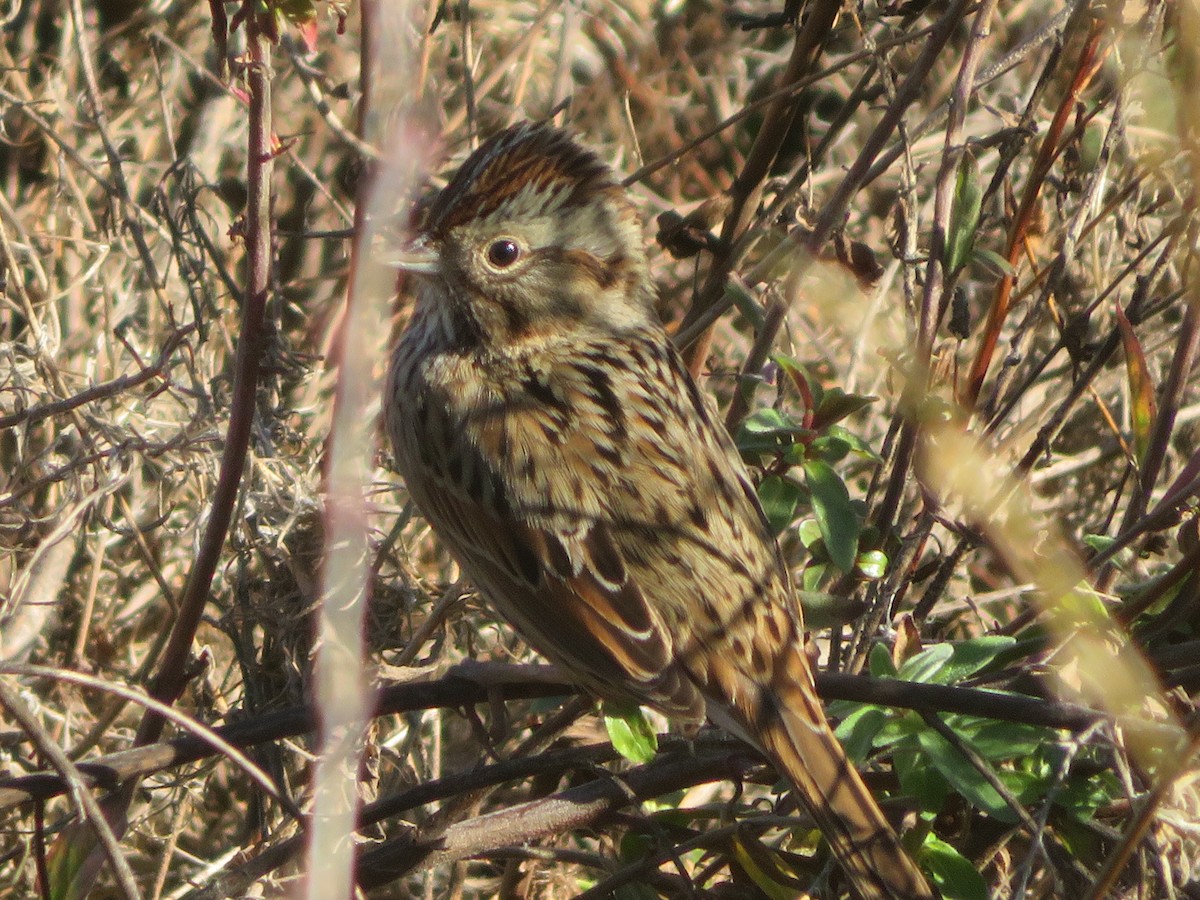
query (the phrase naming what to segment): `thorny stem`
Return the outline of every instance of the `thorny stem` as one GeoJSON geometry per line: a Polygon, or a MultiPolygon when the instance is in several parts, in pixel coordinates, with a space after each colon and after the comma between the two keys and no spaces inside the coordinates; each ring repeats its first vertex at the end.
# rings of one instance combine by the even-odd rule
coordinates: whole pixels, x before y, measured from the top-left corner
{"type": "MultiPolygon", "coordinates": [[[[255,409],[260,365],[265,345],[265,311],[269,294],[271,261],[270,187],[274,158],[271,140],[271,43],[259,30],[255,15],[245,18],[249,59],[246,72],[250,100],[247,169],[247,205],[245,219],[246,283],[236,360],[230,417],[218,479],[202,541],[182,595],[179,611],[159,669],[149,684],[149,694],[159,702],[172,703],[183,689],[190,649],[209,596],[209,591],[229,528],[246,461],[255,409]]],[[[165,720],[150,712],[141,721],[135,744],[140,746],[157,740],[165,720]]]]}

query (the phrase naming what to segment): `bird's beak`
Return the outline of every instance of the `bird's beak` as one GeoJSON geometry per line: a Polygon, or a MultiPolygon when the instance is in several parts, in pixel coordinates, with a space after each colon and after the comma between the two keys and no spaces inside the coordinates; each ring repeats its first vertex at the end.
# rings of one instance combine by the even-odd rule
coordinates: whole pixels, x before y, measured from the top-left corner
{"type": "Polygon", "coordinates": [[[398,251],[389,261],[398,268],[404,271],[427,276],[436,275],[441,271],[439,254],[437,250],[425,235],[420,235],[401,247],[398,251]]]}

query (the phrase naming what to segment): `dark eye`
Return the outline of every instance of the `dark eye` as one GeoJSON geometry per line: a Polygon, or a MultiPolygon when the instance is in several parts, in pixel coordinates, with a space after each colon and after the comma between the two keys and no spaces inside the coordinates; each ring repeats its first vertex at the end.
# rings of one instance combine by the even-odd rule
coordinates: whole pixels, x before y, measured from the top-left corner
{"type": "Polygon", "coordinates": [[[498,239],[491,244],[487,251],[487,261],[496,268],[507,268],[517,261],[521,252],[519,245],[511,239],[498,239]]]}

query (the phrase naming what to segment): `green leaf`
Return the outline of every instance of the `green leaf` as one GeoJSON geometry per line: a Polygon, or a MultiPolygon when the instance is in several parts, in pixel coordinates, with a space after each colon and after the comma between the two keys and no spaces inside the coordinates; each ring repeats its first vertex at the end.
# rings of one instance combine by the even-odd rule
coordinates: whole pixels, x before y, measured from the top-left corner
{"type": "Polygon", "coordinates": [[[788,376],[799,392],[811,401],[813,410],[817,408],[823,400],[824,392],[819,381],[811,377],[806,367],[794,358],[779,352],[770,354],[770,358],[788,376]]]}
{"type": "Polygon", "coordinates": [[[964,152],[957,171],[951,216],[944,249],[943,264],[947,273],[957,273],[970,258],[978,228],[983,193],[975,160],[969,152],[964,152]]]}
{"type": "Polygon", "coordinates": [[[934,682],[937,674],[953,655],[953,649],[949,643],[941,643],[928,648],[907,659],[900,667],[897,677],[903,680],[927,683],[934,682]]]}
{"type": "Polygon", "coordinates": [[[971,805],[1003,823],[1016,824],[1018,817],[996,790],[964,756],[940,734],[930,729],[926,729],[917,734],[917,738],[921,749],[930,762],[954,789],[958,791],[971,805]]]}
{"type": "Polygon", "coordinates": [[[784,451],[797,442],[799,437],[810,435],[811,431],[802,427],[793,419],[780,411],[770,407],[756,410],[744,419],[738,429],[736,443],[740,451],[745,454],[758,453],[775,453],[784,451]]]}
{"type": "Polygon", "coordinates": [[[815,631],[845,625],[862,615],[864,611],[864,602],[860,599],[845,595],[837,595],[820,591],[801,590],[795,592],[803,611],[806,630],[815,631]]]}
{"type": "Polygon", "coordinates": [[[871,550],[859,554],[856,560],[857,569],[864,577],[870,580],[876,580],[882,578],[886,572],[888,563],[888,556],[880,550],[871,550]]]}
{"type": "Polygon", "coordinates": [[[1121,796],[1121,786],[1114,772],[1106,770],[1085,778],[1073,775],[1055,796],[1055,804],[1061,807],[1074,819],[1083,823],[1091,822],[1097,809],[1114,802],[1121,796]]]}
{"type": "Polygon", "coordinates": [[[1055,741],[1055,734],[1051,729],[1038,726],[999,721],[985,718],[948,715],[944,721],[959,734],[984,758],[992,762],[1002,762],[1030,757],[1055,741]]]}
{"type": "Polygon", "coordinates": [[[938,769],[928,764],[924,754],[906,744],[899,744],[895,749],[892,756],[894,768],[901,787],[905,794],[917,799],[923,812],[936,813],[941,809],[950,793],[950,786],[938,769]]]}
{"type": "Polygon", "coordinates": [[[843,719],[836,728],[836,733],[851,760],[860,764],[865,761],[874,745],[874,739],[888,718],[888,714],[881,707],[872,705],[863,705],[843,719]]]}
{"type": "Polygon", "coordinates": [[[851,452],[852,447],[848,442],[838,437],[826,434],[813,440],[806,449],[807,456],[821,459],[828,463],[832,464],[841,460],[851,452]]]}
{"type": "Polygon", "coordinates": [[[1010,636],[986,635],[949,645],[953,651],[943,667],[928,679],[931,683],[946,684],[954,684],[977,673],[988,666],[996,657],[1016,644],[1016,639],[1010,636]]]}
{"type": "Polygon", "coordinates": [[[90,824],[83,822],[76,822],[69,825],[60,832],[50,846],[46,860],[50,886],[48,892],[52,900],[75,900],[89,896],[96,874],[86,870],[85,864],[90,854],[99,845],[90,824]]]}
{"type": "Polygon", "coordinates": [[[822,538],[820,527],[816,520],[811,518],[806,518],[800,522],[797,528],[797,535],[805,548],[811,550],[822,538]]]}
{"type": "Polygon", "coordinates": [[[849,393],[838,387],[831,387],[826,390],[813,414],[814,428],[821,430],[825,427],[833,424],[874,403],[879,398],[872,396],[849,393]]]}
{"type": "Polygon", "coordinates": [[[777,535],[784,531],[795,519],[798,506],[804,490],[792,480],[769,474],[758,486],[758,497],[773,532],[777,535]]]}
{"type": "Polygon", "coordinates": [[[977,249],[974,253],[975,259],[985,266],[1002,275],[1015,276],[1016,271],[1013,265],[1003,256],[989,249],[977,249]]]}
{"type": "Polygon", "coordinates": [[[918,854],[918,860],[929,874],[937,889],[945,900],[988,900],[988,885],[974,864],[953,847],[930,833],[918,854]]]}
{"type": "Polygon", "coordinates": [[[898,678],[898,671],[894,664],[888,647],[880,642],[872,646],[869,657],[869,669],[872,676],[879,678],[898,678]]]}
{"type": "Polygon", "coordinates": [[[752,412],[742,422],[739,430],[748,435],[773,435],[794,429],[796,424],[792,418],[772,407],[763,407],[752,412]]]}
{"type": "Polygon", "coordinates": [[[824,435],[830,438],[835,438],[849,445],[851,451],[881,465],[883,460],[865,440],[840,425],[831,425],[824,430],[824,435]]]}
{"type": "Polygon", "coordinates": [[[817,592],[825,579],[830,567],[826,562],[809,562],[803,570],[801,580],[801,590],[807,592],[817,592]]]}
{"type": "Polygon", "coordinates": [[[657,753],[658,747],[656,733],[640,706],[614,703],[606,701],[603,705],[604,720],[609,737],[614,749],[628,760],[641,764],[651,761],[657,753]]]}
{"type": "Polygon", "coordinates": [[[812,500],[813,511],[831,559],[838,568],[847,573],[852,570],[857,552],[860,523],[852,505],[845,484],[828,464],[820,460],[808,459],[803,466],[812,500]]]}
{"type": "Polygon", "coordinates": [[[736,280],[731,279],[726,281],[726,295],[751,325],[754,332],[760,331],[764,323],[763,309],[757,298],[739,284],[736,280]]]}
{"type": "Polygon", "coordinates": [[[1084,535],[1082,539],[1083,543],[1091,549],[1098,553],[1107,551],[1110,547],[1116,543],[1116,539],[1107,535],[1090,533],[1084,535]]]}

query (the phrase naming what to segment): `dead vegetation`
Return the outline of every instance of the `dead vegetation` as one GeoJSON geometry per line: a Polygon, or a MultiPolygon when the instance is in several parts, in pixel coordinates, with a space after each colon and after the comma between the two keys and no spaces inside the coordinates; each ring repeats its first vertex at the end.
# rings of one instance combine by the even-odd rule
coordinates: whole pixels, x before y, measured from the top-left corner
{"type": "MultiPolygon", "coordinates": [[[[1194,2],[807,4],[755,7],[703,2],[498,3],[388,4],[347,5],[342,34],[332,4],[317,2],[315,33],[281,21],[277,45],[251,4],[26,0],[7,9],[0,49],[0,824],[0,894],[196,897],[275,894],[307,870],[298,816],[309,808],[317,739],[308,704],[321,584],[331,409],[344,361],[370,349],[342,343],[355,214],[376,141],[401,114],[419,123],[435,171],[447,171],[475,139],[518,118],[556,114],[629,176],[655,248],[663,312],[722,402],[762,484],[833,670],[874,675],[822,683],[852,747],[948,897],[1197,896],[1196,708],[1200,647],[1196,353],[1200,307],[1196,284],[1200,13],[1194,2]],[[244,761],[146,713],[143,688],[245,752],[244,761]],[[106,848],[80,820],[83,794],[129,817],[106,848]],[[361,121],[359,62],[372,34],[385,34],[370,79],[377,122],[361,121]],[[813,498],[816,465],[848,487],[846,499],[813,498]],[[223,46],[213,16],[223,10],[236,25],[223,46]],[[889,690],[894,675],[923,685],[889,690]]],[[[378,464],[369,502],[371,597],[365,628],[371,666],[393,681],[365,738],[361,884],[381,896],[751,896],[817,880],[828,897],[845,888],[761,762],[719,735],[666,739],[650,764],[619,764],[590,703],[566,702],[520,640],[482,608],[410,507],[384,456],[363,443],[352,450],[378,464]],[[445,673],[465,658],[492,663],[467,682],[445,673]]]]}

